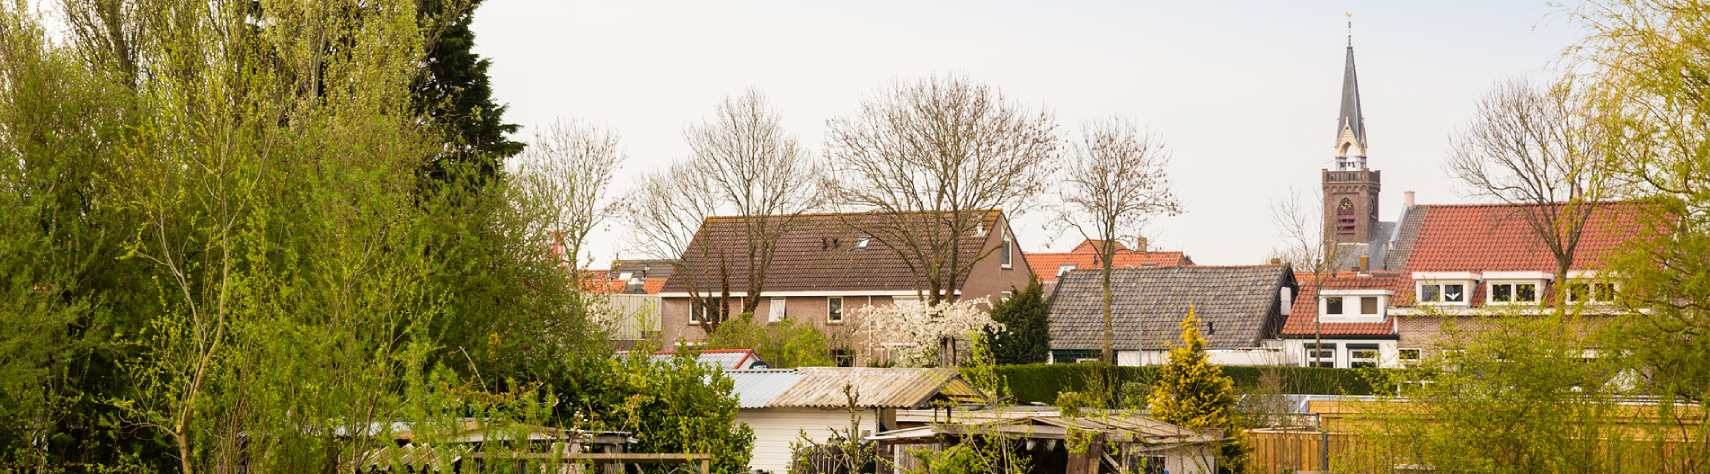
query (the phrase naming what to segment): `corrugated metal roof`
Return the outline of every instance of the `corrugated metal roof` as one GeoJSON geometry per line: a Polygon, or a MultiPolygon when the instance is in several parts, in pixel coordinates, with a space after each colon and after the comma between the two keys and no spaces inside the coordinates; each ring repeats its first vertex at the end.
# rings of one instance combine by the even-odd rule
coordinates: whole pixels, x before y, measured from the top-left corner
{"type": "Polygon", "coordinates": [[[741,408],[793,407],[838,408],[847,406],[848,400],[844,391],[845,386],[854,387],[857,396],[856,405],[862,408],[919,408],[940,394],[955,398],[976,397],[978,392],[959,377],[955,368],[878,368],[810,367],[794,369],[738,370],[727,372],[734,382],[733,394],[737,397],[741,408]]]}
{"type": "Polygon", "coordinates": [[[774,398],[768,406],[775,407],[807,407],[828,408],[848,406],[848,400],[844,390],[846,386],[854,388],[857,398],[855,405],[864,408],[918,408],[950,385],[955,384],[954,393],[970,389],[957,375],[957,370],[948,368],[867,368],[811,367],[797,369],[804,376],[797,384],[774,398]]]}
{"type": "Polygon", "coordinates": [[[756,369],[730,371],[726,373],[734,382],[732,394],[738,398],[740,408],[766,408],[769,402],[780,394],[792,387],[803,377],[794,369],[756,369]]]}

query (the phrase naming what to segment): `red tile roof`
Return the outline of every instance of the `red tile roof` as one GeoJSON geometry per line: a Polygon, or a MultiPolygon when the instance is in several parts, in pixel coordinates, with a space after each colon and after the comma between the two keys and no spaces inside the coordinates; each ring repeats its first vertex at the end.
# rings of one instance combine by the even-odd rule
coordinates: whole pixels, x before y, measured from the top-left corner
{"type": "MultiPolygon", "coordinates": [[[[1043,282],[1049,282],[1057,280],[1060,267],[1064,265],[1075,265],[1076,269],[1098,269],[1097,240],[1086,240],[1069,252],[1026,252],[1025,258],[1036,278],[1043,282]]],[[[1181,251],[1138,251],[1130,250],[1119,243],[1113,262],[1114,268],[1172,267],[1188,266],[1193,264],[1192,260],[1181,251]]]]}
{"type": "MultiPolygon", "coordinates": [[[[1404,272],[1459,271],[1555,271],[1555,260],[1545,243],[1531,228],[1524,213],[1537,211],[1539,207],[1523,205],[1423,205],[1424,221],[1404,267],[1404,272]]],[[[1597,269],[1628,240],[1637,237],[1644,210],[1641,204],[1630,202],[1610,202],[1594,207],[1575,251],[1574,269],[1597,269]]]]}
{"type": "MultiPolygon", "coordinates": [[[[1394,324],[1389,315],[1383,321],[1364,323],[1328,322],[1315,324],[1318,315],[1317,300],[1319,283],[1312,273],[1300,273],[1296,275],[1299,290],[1281,332],[1284,337],[1297,339],[1317,335],[1340,337],[1356,336],[1367,337],[1393,337],[1395,333],[1394,324]]],[[[1403,275],[1392,273],[1359,274],[1344,272],[1325,278],[1323,287],[1333,289],[1384,289],[1395,290],[1411,281],[1403,275]]]]}

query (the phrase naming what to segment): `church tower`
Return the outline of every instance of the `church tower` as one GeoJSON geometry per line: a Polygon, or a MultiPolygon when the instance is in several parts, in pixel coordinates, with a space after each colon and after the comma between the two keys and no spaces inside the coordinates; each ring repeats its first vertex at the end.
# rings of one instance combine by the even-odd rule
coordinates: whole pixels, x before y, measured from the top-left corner
{"type": "Polygon", "coordinates": [[[1347,47],[1339,116],[1337,122],[1333,169],[1321,169],[1324,221],[1324,241],[1328,245],[1371,242],[1378,223],[1378,196],[1380,189],[1381,173],[1367,168],[1367,138],[1358,88],[1354,54],[1350,35],[1347,47]]]}

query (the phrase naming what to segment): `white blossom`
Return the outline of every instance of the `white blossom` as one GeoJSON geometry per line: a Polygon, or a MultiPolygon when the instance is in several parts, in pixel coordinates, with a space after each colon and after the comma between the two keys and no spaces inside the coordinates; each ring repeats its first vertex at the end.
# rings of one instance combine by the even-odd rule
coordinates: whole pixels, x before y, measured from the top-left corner
{"type": "Polygon", "coordinates": [[[894,363],[906,366],[927,366],[937,362],[939,349],[946,338],[965,339],[971,334],[985,330],[1002,331],[1003,325],[992,320],[984,297],[934,305],[919,301],[900,301],[892,305],[863,307],[854,310],[858,322],[857,333],[876,352],[888,352],[894,363]]]}

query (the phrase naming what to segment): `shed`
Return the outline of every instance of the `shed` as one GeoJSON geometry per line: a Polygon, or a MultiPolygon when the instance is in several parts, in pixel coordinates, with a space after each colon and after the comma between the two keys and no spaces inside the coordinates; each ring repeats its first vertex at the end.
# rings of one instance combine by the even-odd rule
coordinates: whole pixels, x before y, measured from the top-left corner
{"type": "Polygon", "coordinates": [[[1012,412],[967,412],[959,419],[910,428],[887,431],[864,438],[879,443],[878,452],[900,473],[924,468],[912,453],[922,450],[937,450],[963,443],[1008,442],[1015,450],[1026,452],[1038,471],[1078,473],[1118,472],[1171,473],[1216,473],[1216,456],[1222,437],[1220,430],[1188,428],[1135,414],[1100,412],[1073,417],[1034,411],[1012,412]],[[1065,444],[1073,432],[1090,437],[1091,443],[1083,453],[1072,453],[1065,444]]]}
{"type": "Polygon", "coordinates": [[[823,442],[850,428],[852,415],[862,436],[896,428],[896,410],[930,407],[935,400],[955,404],[979,400],[979,393],[951,368],[883,368],[807,367],[795,369],[737,370],[726,373],[734,380],[733,392],[742,407],[737,419],[754,429],[755,437],[750,467],[758,471],[777,473],[787,472],[791,454],[790,445],[805,436],[813,442],[823,442]],[[855,396],[852,410],[846,387],[855,396]]]}

